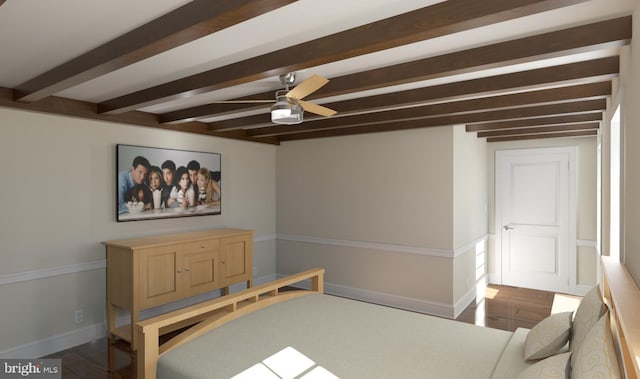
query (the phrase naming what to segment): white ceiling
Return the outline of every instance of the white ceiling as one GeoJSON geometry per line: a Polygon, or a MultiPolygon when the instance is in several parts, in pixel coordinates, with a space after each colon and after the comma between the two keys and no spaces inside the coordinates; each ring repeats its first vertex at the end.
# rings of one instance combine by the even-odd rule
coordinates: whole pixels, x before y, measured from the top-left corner
{"type": "MultiPolygon", "coordinates": [[[[56,96],[88,101],[96,103],[193,74],[232,63],[440,2],[435,0],[350,0],[301,0],[189,43],[57,93],[56,96]]],[[[7,0],[0,8],[0,87],[12,88],[54,67],[185,4],[186,0],[54,0],[7,0]]],[[[372,68],[376,68],[464,49],[630,14],[638,0],[592,0],[587,2],[420,42],[306,69],[298,72],[300,80],[314,74],[332,78],[372,68]]],[[[561,60],[565,63],[618,54],[614,49],[547,60],[530,61],[489,70],[480,70],[456,76],[444,77],[387,88],[317,100],[318,103],[404,89],[413,88],[552,65],[561,60]]],[[[147,112],[160,113],[178,109],[280,88],[280,81],[275,77],[139,109],[147,112]]]]}

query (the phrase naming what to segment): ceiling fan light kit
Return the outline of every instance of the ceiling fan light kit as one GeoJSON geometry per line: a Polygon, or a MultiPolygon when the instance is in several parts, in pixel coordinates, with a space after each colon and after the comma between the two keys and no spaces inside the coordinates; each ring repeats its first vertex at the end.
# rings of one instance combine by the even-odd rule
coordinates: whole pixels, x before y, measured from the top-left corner
{"type": "Polygon", "coordinates": [[[277,97],[276,103],[271,108],[271,119],[273,123],[289,125],[298,124],[302,123],[304,110],[298,103],[284,95],[282,95],[277,97]]]}

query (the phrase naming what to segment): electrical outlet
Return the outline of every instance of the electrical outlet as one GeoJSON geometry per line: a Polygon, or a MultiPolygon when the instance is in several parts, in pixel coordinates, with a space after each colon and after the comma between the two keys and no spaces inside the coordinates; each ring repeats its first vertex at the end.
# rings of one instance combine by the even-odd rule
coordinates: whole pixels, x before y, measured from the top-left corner
{"type": "Polygon", "coordinates": [[[84,313],[82,309],[80,309],[75,311],[74,316],[75,323],[82,323],[84,320],[84,313]]]}

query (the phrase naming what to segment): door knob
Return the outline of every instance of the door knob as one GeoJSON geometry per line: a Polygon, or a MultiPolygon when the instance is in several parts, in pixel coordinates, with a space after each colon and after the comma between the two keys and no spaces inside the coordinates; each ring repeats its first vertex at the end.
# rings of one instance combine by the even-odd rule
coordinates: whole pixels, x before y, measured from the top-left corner
{"type": "Polygon", "coordinates": [[[514,229],[516,228],[506,225],[502,228],[505,228],[503,229],[507,231],[513,229],[514,229]]]}

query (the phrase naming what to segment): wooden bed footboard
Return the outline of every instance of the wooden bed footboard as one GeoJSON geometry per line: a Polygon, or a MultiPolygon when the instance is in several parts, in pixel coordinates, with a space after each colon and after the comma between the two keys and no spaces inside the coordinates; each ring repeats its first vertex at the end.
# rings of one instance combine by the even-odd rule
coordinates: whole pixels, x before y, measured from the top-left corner
{"type": "Polygon", "coordinates": [[[237,318],[270,305],[304,295],[324,292],[324,269],[312,269],[268,283],[181,309],[139,322],[136,326],[139,344],[137,352],[137,379],[155,379],[158,359],[162,354],[230,321],[237,318]],[[282,288],[311,279],[311,290],[293,290],[281,291],[282,288]],[[189,328],[160,345],[159,336],[185,327],[189,328]]]}
{"type": "Polygon", "coordinates": [[[613,257],[601,256],[603,272],[603,296],[610,310],[611,326],[613,336],[618,349],[618,357],[627,379],[640,379],[640,290],[623,264],[613,257]]]}

